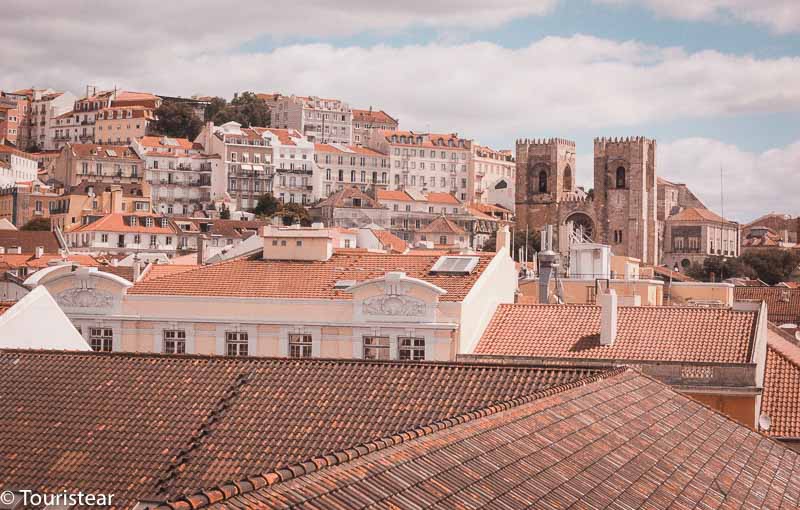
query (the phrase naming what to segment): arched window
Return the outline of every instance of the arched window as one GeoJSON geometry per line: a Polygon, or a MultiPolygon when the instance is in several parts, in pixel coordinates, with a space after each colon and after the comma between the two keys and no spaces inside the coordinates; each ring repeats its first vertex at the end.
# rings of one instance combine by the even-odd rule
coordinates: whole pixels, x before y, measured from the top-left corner
{"type": "Polygon", "coordinates": [[[499,181],[498,181],[494,187],[494,189],[498,190],[501,189],[506,189],[508,186],[508,182],[502,179],[499,181]]]}
{"type": "Polygon", "coordinates": [[[353,182],[357,181],[356,180],[356,172],[355,170],[351,170],[351,177],[350,181],[353,182]]]}
{"type": "Polygon", "coordinates": [[[566,166],[564,171],[563,178],[563,191],[572,191],[572,172],[570,167],[566,166]]]}
{"type": "Polygon", "coordinates": [[[616,171],[616,188],[626,188],[626,173],[624,167],[618,167],[616,171]]]}
{"type": "Polygon", "coordinates": [[[547,172],[543,170],[539,174],[539,192],[542,193],[547,193],[547,172]]]}

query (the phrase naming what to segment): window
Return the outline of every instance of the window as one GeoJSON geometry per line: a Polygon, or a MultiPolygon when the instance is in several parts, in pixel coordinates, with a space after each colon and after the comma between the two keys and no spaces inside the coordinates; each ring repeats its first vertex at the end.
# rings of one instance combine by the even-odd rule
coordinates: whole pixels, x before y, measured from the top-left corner
{"type": "Polygon", "coordinates": [[[564,170],[563,179],[563,191],[572,191],[572,172],[570,167],[566,166],[564,170]]]}
{"type": "Polygon", "coordinates": [[[405,337],[398,338],[399,346],[399,360],[406,360],[417,361],[425,359],[425,338],[405,337]]]}
{"type": "Polygon", "coordinates": [[[373,336],[367,336],[363,338],[363,359],[383,359],[387,360],[390,359],[389,352],[389,337],[373,336]]]}
{"type": "Polygon", "coordinates": [[[439,237],[439,244],[443,245],[447,245],[448,244],[447,240],[447,236],[443,236],[445,235],[439,237]]]}
{"type": "Polygon", "coordinates": [[[163,330],[163,352],[170,354],[186,354],[186,334],[184,330],[163,330]]]}
{"type": "Polygon", "coordinates": [[[113,330],[110,328],[90,328],[90,346],[94,351],[111,352],[113,343],[113,330]]]}
{"type": "Polygon", "coordinates": [[[102,234],[101,235],[101,242],[103,243],[107,243],[108,241],[108,234],[104,234],[106,233],[102,234]]]}
{"type": "Polygon", "coordinates": [[[225,355],[229,356],[248,356],[248,332],[230,331],[226,333],[225,355]]]}
{"type": "Polygon", "coordinates": [[[543,170],[539,173],[539,184],[538,188],[540,193],[547,193],[547,172],[543,170]]]}
{"type": "Polygon", "coordinates": [[[621,244],[623,241],[623,231],[621,230],[615,230],[613,233],[614,243],[617,244],[621,244]]]}
{"type": "Polygon", "coordinates": [[[289,334],[289,356],[292,358],[310,358],[312,355],[312,336],[307,334],[289,334]]]}
{"type": "Polygon", "coordinates": [[[626,188],[626,173],[624,167],[618,167],[616,171],[616,188],[626,188]]]}

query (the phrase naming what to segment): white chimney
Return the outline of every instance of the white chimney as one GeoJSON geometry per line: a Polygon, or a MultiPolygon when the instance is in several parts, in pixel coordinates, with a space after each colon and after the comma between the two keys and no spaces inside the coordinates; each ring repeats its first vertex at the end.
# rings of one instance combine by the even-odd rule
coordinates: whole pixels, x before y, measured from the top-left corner
{"type": "Polygon", "coordinates": [[[615,340],[617,333],[618,311],[617,300],[617,296],[614,290],[609,289],[606,293],[598,294],[597,301],[601,308],[600,341],[600,345],[612,345],[615,340]]]}
{"type": "Polygon", "coordinates": [[[6,252],[6,251],[5,247],[1,246],[0,247],[0,254],[5,254],[6,252]]]}
{"type": "Polygon", "coordinates": [[[36,245],[35,250],[34,258],[38,259],[42,257],[44,253],[44,247],[42,246],[37,246],[36,245]]]}
{"type": "Polygon", "coordinates": [[[496,239],[496,246],[495,251],[498,252],[505,248],[506,252],[510,255],[510,243],[511,237],[510,230],[508,225],[503,225],[497,230],[496,239]]]}

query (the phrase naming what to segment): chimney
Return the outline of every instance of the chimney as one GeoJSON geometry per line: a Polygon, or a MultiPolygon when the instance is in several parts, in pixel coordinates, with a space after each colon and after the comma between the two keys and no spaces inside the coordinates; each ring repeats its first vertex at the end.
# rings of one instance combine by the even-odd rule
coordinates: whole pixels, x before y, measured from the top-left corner
{"type": "Polygon", "coordinates": [[[142,271],[141,262],[138,258],[135,258],[133,264],[133,282],[137,282],[139,279],[141,275],[141,269],[142,271]]]}
{"type": "Polygon", "coordinates": [[[111,189],[111,202],[110,211],[113,213],[122,213],[122,186],[113,186],[111,189]]]}
{"type": "Polygon", "coordinates": [[[501,249],[505,249],[508,254],[511,255],[510,250],[510,230],[508,225],[503,225],[497,230],[496,241],[496,247],[495,251],[499,252],[501,249]]]}
{"type": "Polygon", "coordinates": [[[17,246],[15,247],[10,247],[8,251],[9,254],[22,254],[22,248],[21,246],[17,246]]]}
{"type": "Polygon", "coordinates": [[[5,254],[6,252],[6,251],[5,247],[1,246],[0,247],[0,254],[5,254]]]}
{"type": "Polygon", "coordinates": [[[42,257],[44,253],[44,247],[42,246],[36,246],[35,249],[34,258],[37,259],[38,259],[42,257]]]}
{"type": "Polygon", "coordinates": [[[197,265],[203,265],[204,261],[204,253],[205,243],[207,240],[206,236],[200,235],[197,239],[197,265]]]}
{"type": "Polygon", "coordinates": [[[616,292],[610,288],[606,293],[598,294],[597,301],[601,308],[600,341],[600,345],[613,345],[617,334],[618,310],[616,292]]]}

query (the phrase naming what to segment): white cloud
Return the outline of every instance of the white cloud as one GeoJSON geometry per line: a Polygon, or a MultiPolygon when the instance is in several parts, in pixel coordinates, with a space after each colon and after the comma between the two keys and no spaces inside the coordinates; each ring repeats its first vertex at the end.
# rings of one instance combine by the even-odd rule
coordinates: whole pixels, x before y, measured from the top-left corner
{"type": "Polygon", "coordinates": [[[659,15],[680,20],[701,21],[717,21],[730,19],[767,26],[775,33],[800,32],[800,3],[796,0],[685,0],[681,1],[671,0],[593,0],[597,3],[609,5],[642,5],[650,9],[659,15]]]}
{"type": "Polygon", "coordinates": [[[733,145],[707,138],[688,138],[669,143],[659,143],[657,164],[660,175],[672,181],[686,183],[708,207],[719,213],[721,208],[720,191],[720,169],[722,169],[725,212],[725,216],[746,223],[767,212],[777,212],[800,215],[800,201],[797,196],[800,185],[800,140],[785,147],[774,148],[761,153],[747,152],[733,145]]]}

